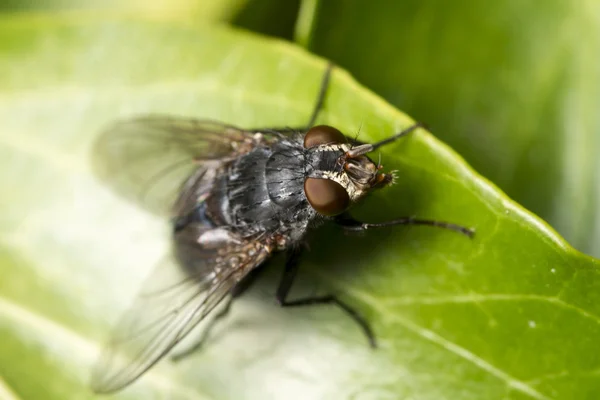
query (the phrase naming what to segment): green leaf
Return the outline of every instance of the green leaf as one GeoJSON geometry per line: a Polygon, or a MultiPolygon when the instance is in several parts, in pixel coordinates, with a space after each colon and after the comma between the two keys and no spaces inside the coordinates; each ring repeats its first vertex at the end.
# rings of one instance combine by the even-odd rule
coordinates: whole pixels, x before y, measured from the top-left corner
{"type": "MultiPolygon", "coordinates": [[[[231,316],[214,330],[207,346],[177,364],[166,360],[116,398],[222,399],[227,398],[287,398],[551,399],[595,398],[600,392],[600,358],[596,339],[600,333],[599,262],[573,250],[544,223],[521,208],[467,166],[453,151],[422,130],[382,150],[383,167],[398,170],[398,184],[372,195],[354,213],[369,222],[407,215],[448,220],[477,228],[473,241],[451,232],[424,227],[408,227],[372,232],[363,237],[345,236],[332,226],[321,229],[311,240],[311,249],[303,263],[300,287],[293,295],[333,289],[372,323],[381,347],[372,351],[356,325],[337,308],[279,309],[271,298],[282,266],[273,262],[265,281],[234,305],[231,316]]],[[[167,250],[169,231],[166,221],[158,220],[117,197],[93,178],[89,163],[91,144],[99,132],[116,119],[152,112],[217,119],[243,126],[296,126],[307,123],[326,63],[287,43],[224,28],[202,27],[138,18],[57,19],[24,17],[0,19],[0,184],[3,189],[0,199],[0,394],[6,398],[43,399],[93,398],[86,387],[89,370],[109,329],[131,300],[142,278],[167,250]]],[[[347,73],[335,70],[322,120],[364,140],[381,139],[412,123],[409,118],[357,84],[347,73]]]]}
{"type": "Polygon", "coordinates": [[[596,56],[600,51],[600,6],[594,1],[570,2],[551,0],[542,2],[470,0],[447,1],[425,0],[351,2],[339,1],[305,1],[306,16],[300,21],[311,21],[311,28],[302,30],[299,40],[306,42],[310,36],[309,49],[331,59],[354,74],[357,79],[417,119],[427,123],[437,135],[460,153],[479,171],[497,184],[511,196],[549,222],[577,248],[600,257],[600,209],[599,205],[600,135],[600,58],[596,56]]]}

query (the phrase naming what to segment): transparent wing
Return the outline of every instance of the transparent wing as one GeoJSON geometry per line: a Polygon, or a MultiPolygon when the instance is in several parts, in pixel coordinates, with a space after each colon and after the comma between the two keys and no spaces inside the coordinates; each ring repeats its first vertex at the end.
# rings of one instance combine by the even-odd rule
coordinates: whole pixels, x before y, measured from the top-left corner
{"type": "Polygon", "coordinates": [[[163,116],[149,116],[118,122],[101,135],[93,150],[93,163],[96,174],[122,195],[135,201],[151,212],[159,214],[173,214],[171,208],[187,178],[195,173],[200,176],[208,171],[217,167],[221,161],[235,155],[242,149],[253,143],[252,133],[232,126],[213,121],[178,118],[163,116]]]}
{"type": "MultiPolygon", "coordinates": [[[[223,300],[238,281],[254,268],[264,261],[270,252],[259,242],[238,242],[227,239],[222,241],[214,240],[208,245],[204,246],[198,244],[200,236],[206,233],[213,234],[213,230],[198,224],[193,224],[176,235],[174,247],[174,255],[181,267],[168,262],[161,263],[146,280],[132,307],[123,316],[93,371],[91,384],[94,391],[101,393],[110,393],[122,388],[135,380],[162,358],[179,342],[223,300]]],[[[218,228],[217,238],[223,237],[222,228],[218,228]]]]}

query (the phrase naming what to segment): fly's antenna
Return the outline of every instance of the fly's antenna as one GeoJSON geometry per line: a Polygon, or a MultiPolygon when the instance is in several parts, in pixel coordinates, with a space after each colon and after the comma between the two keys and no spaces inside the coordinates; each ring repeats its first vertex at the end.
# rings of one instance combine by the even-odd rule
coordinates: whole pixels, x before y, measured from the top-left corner
{"type": "Polygon", "coordinates": [[[418,128],[424,127],[423,123],[415,123],[409,127],[390,137],[379,142],[372,144],[365,144],[357,146],[353,148],[346,152],[346,157],[353,158],[371,152],[387,144],[391,143],[404,136],[405,136],[418,128]]]}

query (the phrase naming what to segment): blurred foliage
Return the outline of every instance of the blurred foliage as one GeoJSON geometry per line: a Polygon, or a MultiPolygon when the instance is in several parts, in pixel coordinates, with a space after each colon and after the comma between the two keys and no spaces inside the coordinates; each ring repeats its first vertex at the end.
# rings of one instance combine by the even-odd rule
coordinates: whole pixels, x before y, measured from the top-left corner
{"type": "Polygon", "coordinates": [[[300,0],[288,0],[284,1],[276,0],[249,0],[245,6],[240,11],[231,21],[232,24],[259,33],[292,40],[293,38],[297,15],[300,7],[300,0]]]}
{"type": "Polygon", "coordinates": [[[41,13],[54,12],[65,13],[76,12],[121,14],[126,13],[134,15],[154,15],[162,18],[173,17],[183,20],[204,21],[230,21],[245,7],[253,2],[252,0],[156,0],[149,1],[144,0],[1,0],[0,5],[0,11],[15,13],[16,12],[28,12],[41,13]]]}
{"type": "Polygon", "coordinates": [[[156,0],[150,1],[140,0],[3,0],[0,3],[0,12],[48,12],[71,13],[75,12],[124,14],[135,15],[148,15],[163,18],[167,17],[196,23],[211,22],[226,22],[259,33],[293,40],[293,36],[298,12],[300,7],[300,0],[288,0],[284,1],[274,0],[156,0]]]}
{"type": "Polygon", "coordinates": [[[375,0],[366,2],[337,0],[319,1],[307,1],[312,11],[308,48],[331,59],[354,74],[357,79],[415,118],[428,124],[436,135],[451,145],[479,171],[498,185],[512,197],[548,221],[576,247],[597,256],[600,252],[600,85],[600,4],[595,1],[530,1],[510,0],[498,2],[487,0],[406,0],[394,2],[375,0]]]}

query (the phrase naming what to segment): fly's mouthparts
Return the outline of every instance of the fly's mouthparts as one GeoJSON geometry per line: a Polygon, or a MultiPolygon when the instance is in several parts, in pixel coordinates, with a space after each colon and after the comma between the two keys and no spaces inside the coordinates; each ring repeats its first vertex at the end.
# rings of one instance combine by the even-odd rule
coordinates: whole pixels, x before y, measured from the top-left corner
{"type": "Polygon", "coordinates": [[[374,186],[381,185],[386,185],[392,183],[395,179],[395,178],[394,174],[382,173],[381,174],[377,174],[376,181],[374,185],[374,186]]]}

